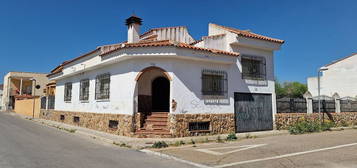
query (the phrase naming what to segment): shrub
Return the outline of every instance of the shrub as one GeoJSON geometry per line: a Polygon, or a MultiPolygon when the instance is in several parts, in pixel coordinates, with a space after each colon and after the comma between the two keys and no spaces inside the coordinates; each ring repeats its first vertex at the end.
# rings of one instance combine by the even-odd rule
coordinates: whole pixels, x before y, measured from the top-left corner
{"type": "Polygon", "coordinates": [[[228,142],[229,141],[232,141],[237,140],[237,137],[235,133],[230,133],[227,137],[228,142]]]}
{"type": "Polygon", "coordinates": [[[152,146],[154,148],[164,148],[168,147],[167,143],[163,141],[157,141],[159,142],[155,142],[152,146]]]}
{"type": "Polygon", "coordinates": [[[321,129],[321,128],[319,123],[315,121],[309,121],[305,120],[303,121],[299,121],[291,126],[290,125],[289,129],[288,129],[291,134],[299,134],[315,132],[319,132],[321,129]]]}
{"type": "Polygon", "coordinates": [[[321,126],[321,130],[324,131],[332,130],[330,129],[335,126],[335,123],[329,120],[325,120],[322,124],[321,126]]]}
{"type": "Polygon", "coordinates": [[[323,131],[330,130],[330,128],[335,126],[335,124],[331,121],[324,121],[321,125],[319,121],[313,121],[303,120],[299,120],[298,122],[290,126],[289,129],[288,129],[291,134],[300,134],[307,133],[318,132],[323,131]]]}

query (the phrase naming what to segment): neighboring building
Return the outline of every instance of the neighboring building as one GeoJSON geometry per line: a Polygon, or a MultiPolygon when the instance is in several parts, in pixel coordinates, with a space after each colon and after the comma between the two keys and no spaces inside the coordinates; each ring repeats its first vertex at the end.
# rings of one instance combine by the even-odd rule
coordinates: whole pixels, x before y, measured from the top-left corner
{"type": "Polygon", "coordinates": [[[141,19],[133,16],[126,20],[128,28],[128,41],[116,44],[100,46],[88,53],[63,63],[50,72],[49,78],[56,81],[56,87],[55,110],[43,111],[43,117],[49,119],[117,134],[131,136],[136,135],[140,136],[155,135],[179,137],[205,133],[211,134],[263,130],[272,129],[274,115],[276,111],[274,81],[274,51],[279,50],[284,41],[260,35],[250,32],[209,23],[209,34],[200,40],[194,40],[190,35],[186,27],[181,26],[177,27],[156,28],[140,34],[141,19]]]}
{"type": "MultiPolygon", "coordinates": [[[[336,93],[341,97],[357,97],[357,89],[356,85],[357,81],[357,53],[353,53],[352,55],[346,57],[333,62],[324,66],[328,69],[322,72],[322,75],[320,81],[320,94],[323,95],[332,97],[336,93]]],[[[308,90],[314,97],[318,95],[318,77],[311,77],[307,79],[308,90]]]]}
{"type": "Polygon", "coordinates": [[[0,84],[0,110],[2,110],[2,103],[3,89],[3,84],[0,84]]]}
{"type": "Polygon", "coordinates": [[[38,96],[42,96],[46,93],[44,93],[44,89],[46,85],[48,82],[47,74],[40,73],[20,72],[10,72],[4,76],[4,81],[3,94],[1,106],[3,107],[3,110],[13,110],[15,106],[15,100],[16,96],[19,96],[23,98],[26,97],[38,96]],[[36,89],[36,85],[39,85],[39,89],[36,89]]]}

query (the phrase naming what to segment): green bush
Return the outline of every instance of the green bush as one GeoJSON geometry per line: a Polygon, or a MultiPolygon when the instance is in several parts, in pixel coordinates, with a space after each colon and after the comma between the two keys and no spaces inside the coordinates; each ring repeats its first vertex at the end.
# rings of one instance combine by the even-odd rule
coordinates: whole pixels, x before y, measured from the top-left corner
{"type": "Polygon", "coordinates": [[[164,148],[168,147],[167,143],[163,141],[157,141],[159,142],[155,142],[152,146],[154,148],[164,148]]]}
{"type": "Polygon", "coordinates": [[[232,141],[237,140],[237,137],[235,133],[230,133],[227,137],[227,141],[232,141]]]}
{"type": "Polygon", "coordinates": [[[335,123],[329,120],[325,121],[324,121],[321,126],[321,130],[324,131],[332,130],[330,129],[333,127],[335,127],[335,123]]]}
{"type": "Polygon", "coordinates": [[[326,121],[321,124],[320,123],[319,121],[313,121],[301,120],[303,121],[298,121],[298,122],[290,126],[288,129],[291,135],[292,134],[302,134],[307,133],[318,132],[323,131],[330,130],[330,128],[335,126],[335,124],[334,123],[330,121],[326,121]]]}

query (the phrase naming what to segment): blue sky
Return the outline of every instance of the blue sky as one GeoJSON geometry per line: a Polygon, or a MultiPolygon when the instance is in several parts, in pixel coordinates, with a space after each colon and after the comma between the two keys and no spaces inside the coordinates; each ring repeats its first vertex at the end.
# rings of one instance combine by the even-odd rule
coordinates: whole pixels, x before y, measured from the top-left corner
{"type": "Polygon", "coordinates": [[[280,81],[295,81],[306,82],[306,77],[315,75],[318,68],[323,65],[357,51],[357,1],[353,0],[280,0],[199,0],[160,1],[152,0],[148,1],[88,0],[1,0],[0,11],[0,84],[3,77],[8,71],[47,72],[64,61],[80,55],[89,51],[100,45],[115,43],[126,40],[126,27],[123,21],[134,12],[143,19],[142,32],[154,27],[175,26],[183,25],[187,26],[192,36],[197,39],[207,34],[209,22],[220,24],[241,29],[249,29],[256,33],[278,38],[286,41],[281,50],[275,53],[275,74],[280,81]]]}

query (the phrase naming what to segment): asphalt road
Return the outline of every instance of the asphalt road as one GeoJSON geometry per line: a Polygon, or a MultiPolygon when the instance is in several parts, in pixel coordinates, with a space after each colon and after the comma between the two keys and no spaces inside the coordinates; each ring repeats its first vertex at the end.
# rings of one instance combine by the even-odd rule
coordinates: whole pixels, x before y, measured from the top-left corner
{"type": "Polygon", "coordinates": [[[215,168],[254,168],[258,167],[271,168],[301,167],[312,168],[357,168],[357,129],[350,129],[350,130],[326,132],[300,135],[287,135],[273,136],[261,138],[243,139],[234,142],[203,144],[197,144],[196,147],[189,146],[185,146],[178,148],[165,148],[158,151],[189,161],[215,168]]]}
{"type": "Polygon", "coordinates": [[[121,168],[138,168],[142,167],[147,168],[178,168],[193,167],[188,165],[171,160],[157,157],[146,154],[139,151],[119,147],[109,144],[100,144],[98,141],[85,138],[69,133],[58,130],[54,128],[45,127],[37,124],[31,121],[26,120],[0,112],[0,167],[3,168],[112,168],[116,167],[121,168]]]}

